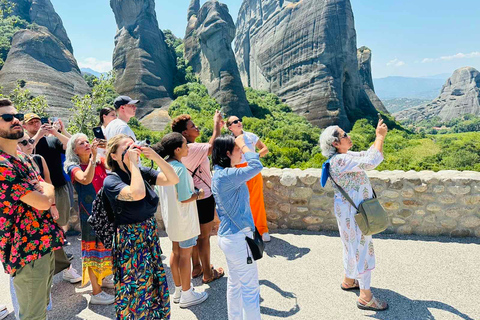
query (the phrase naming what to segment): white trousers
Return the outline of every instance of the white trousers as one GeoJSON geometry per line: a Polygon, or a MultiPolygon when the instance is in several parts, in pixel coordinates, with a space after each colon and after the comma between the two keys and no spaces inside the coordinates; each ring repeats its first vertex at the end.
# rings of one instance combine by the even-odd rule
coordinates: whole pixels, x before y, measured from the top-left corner
{"type": "Polygon", "coordinates": [[[366,290],[370,289],[371,281],[371,271],[369,270],[358,276],[359,283],[360,289],[365,290],[366,290]]]}
{"type": "Polygon", "coordinates": [[[244,229],[240,232],[232,235],[222,236],[218,236],[218,242],[220,249],[225,253],[228,269],[227,301],[228,311],[228,320],[261,320],[260,309],[260,290],[259,286],[257,265],[255,261],[251,264],[247,264],[247,259],[249,250],[245,238],[246,234],[253,238],[253,233],[244,229]]]}

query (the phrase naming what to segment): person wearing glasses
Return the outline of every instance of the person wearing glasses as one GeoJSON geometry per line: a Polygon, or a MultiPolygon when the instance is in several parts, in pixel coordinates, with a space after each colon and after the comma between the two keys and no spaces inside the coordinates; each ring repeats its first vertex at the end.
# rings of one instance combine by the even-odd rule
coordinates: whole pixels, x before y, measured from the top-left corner
{"type": "Polygon", "coordinates": [[[136,142],[136,136],[132,129],[128,125],[128,121],[136,115],[137,104],[141,101],[137,100],[134,100],[127,96],[120,96],[115,99],[114,103],[115,111],[116,109],[117,118],[109,122],[106,126],[104,132],[107,141],[119,134],[124,134],[130,137],[136,142]]]}
{"type": "MultiPolygon", "coordinates": [[[[352,146],[352,141],[346,132],[337,126],[329,126],[322,132],[319,142],[323,154],[329,161],[330,165],[329,172],[330,178],[345,190],[357,206],[366,199],[372,198],[373,192],[366,171],[375,169],[383,160],[383,145],[388,129],[383,120],[379,120],[376,130],[376,139],[374,143],[367,151],[359,152],[348,151],[352,146]]],[[[382,311],[388,308],[387,302],[375,298],[370,290],[371,272],[375,267],[375,257],[372,236],[363,235],[356,222],[354,216],[358,212],[344,197],[334,184],[335,193],[334,198],[334,210],[338,225],[343,247],[344,278],[340,288],[347,291],[360,290],[360,294],[357,303],[358,308],[366,310],[382,311]]]]}
{"type": "Polygon", "coordinates": [[[50,209],[55,200],[55,191],[54,186],[46,182],[39,176],[38,172],[30,158],[18,150],[18,140],[24,137],[24,131],[21,122],[24,118],[24,114],[18,114],[16,109],[8,99],[0,99],[0,172],[3,186],[0,190],[0,245],[0,260],[6,273],[14,277],[13,282],[19,306],[19,315],[21,319],[47,319],[47,308],[55,266],[54,251],[60,249],[64,242],[64,232],[53,220],[50,209]]]}
{"type": "MultiPolygon", "coordinates": [[[[260,173],[247,182],[250,196],[250,205],[255,225],[262,237],[263,241],[268,242],[270,241],[270,237],[268,227],[264,201],[263,186],[263,177],[260,173]]],[[[254,151],[258,149],[258,154],[262,157],[266,156],[269,151],[267,147],[259,138],[256,134],[249,132],[243,130],[242,119],[236,116],[230,116],[227,121],[226,126],[233,134],[236,137],[243,135],[246,144],[250,150],[254,151]]],[[[242,161],[235,166],[239,168],[247,166],[247,162],[243,154],[242,156],[242,161]]]]}

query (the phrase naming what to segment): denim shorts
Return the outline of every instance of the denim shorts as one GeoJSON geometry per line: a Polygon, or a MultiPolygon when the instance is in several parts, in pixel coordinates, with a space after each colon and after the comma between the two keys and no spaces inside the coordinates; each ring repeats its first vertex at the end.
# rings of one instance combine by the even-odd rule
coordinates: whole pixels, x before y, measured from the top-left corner
{"type": "Polygon", "coordinates": [[[179,244],[180,248],[184,249],[192,247],[196,245],[197,243],[198,236],[194,236],[196,237],[183,241],[179,242],[179,244]]]}

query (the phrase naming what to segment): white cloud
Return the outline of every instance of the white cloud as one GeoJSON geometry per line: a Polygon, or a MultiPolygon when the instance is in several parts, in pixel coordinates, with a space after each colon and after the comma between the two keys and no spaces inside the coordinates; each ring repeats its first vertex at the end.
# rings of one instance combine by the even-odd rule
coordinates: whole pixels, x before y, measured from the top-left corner
{"type": "Polygon", "coordinates": [[[480,57],[480,52],[477,51],[466,54],[462,53],[458,53],[454,55],[447,56],[443,56],[439,58],[426,58],[422,60],[422,63],[428,63],[436,61],[448,61],[458,59],[475,58],[480,57]]]}
{"type": "Polygon", "coordinates": [[[103,73],[112,70],[112,65],[111,61],[105,61],[99,60],[93,57],[89,57],[83,59],[78,62],[79,67],[82,68],[89,68],[95,71],[103,73]]]}
{"type": "Polygon", "coordinates": [[[396,58],[392,60],[387,63],[387,67],[388,66],[400,67],[406,65],[406,63],[405,62],[400,60],[396,58]]]}

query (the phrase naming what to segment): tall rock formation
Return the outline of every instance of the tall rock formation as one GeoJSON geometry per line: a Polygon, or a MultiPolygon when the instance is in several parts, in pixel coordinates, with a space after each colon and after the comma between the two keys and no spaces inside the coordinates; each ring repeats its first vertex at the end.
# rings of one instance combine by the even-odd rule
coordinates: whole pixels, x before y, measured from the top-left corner
{"type": "MultiPolygon", "coordinates": [[[[167,46],[163,32],[159,28],[156,16],[154,0],[110,0],[110,5],[114,13],[118,29],[115,38],[115,47],[113,55],[113,68],[116,72],[116,78],[115,87],[119,94],[130,96],[141,101],[137,110],[137,117],[142,117],[156,108],[168,109],[173,97],[173,81],[176,70],[176,59],[173,52],[167,46]]],[[[158,127],[154,124],[149,125],[151,129],[162,129],[160,122],[158,127]]]]}
{"type": "Polygon", "coordinates": [[[56,12],[50,0],[9,0],[16,5],[13,13],[18,16],[27,21],[47,28],[49,32],[59,39],[70,52],[73,53],[73,49],[60,17],[56,12]]]}
{"type": "Polygon", "coordinates": [[[235,25],[226,5],[214,0],[207,1],[200,9],[199,0],[192,0],[188,12],[188,24],[185,39],[185,58],[199,76],[201,81],[206,87],[209,93],[222,107],[223,112],[228,115],[247,116],[252,116],[240,76],[231,44],[235,36],[235,25]]]}
{"type": "Polygon", "coordinates": [[[46,96],[49,106],[48,113],[66,119],[70,116],[68,107],[72,105],[71,98],[75,95],[83,96],[88,93],[90,89],[83,78],[72,53],[65,47],[64,43],[52,34],[44,27],[37,27],[33,29],[20,30],[14,35],[11,48],[9,52],[4,66],[0,72],[0,83],[4,88],[4,92],[9,92],[16,88],[18,80],[25,80],[27,89],[35,96],[42,95],[46,96]]]}
{"type": "Polygon", "coordinates": [[[382,102],[375,93],[372,75],[371,68],[371,59],[372,55],[371,50],[367,47],[363,46],[357,50],[357,56],[359,73],[363,84],[364,89],[370,100],[376,109],[385,113],[388,113],[388,111],[385,107],[382,102]]]}
{"type": "Polygon", "coordinates": [[[235,46],[235,53],[241,76],[244,85],[276,93],[299,114],[303,115],[313,124],[320,127],[337,124],[349,130],[356,119],[376,114],[376,110],[365,92],[358,70],[356,38],[352,8],[349,0],[244,0],[239,12],[235,46]]]}
{"type": "Polygon", "coordinates": [[[408,109],[395,114],[396,120],[407,120],[420,121],[438,116],[444,121],[460,117],[466,114],[480,115],[480,72],[472,67],[464,67],[454,71],[453,75],[447,80],[443,87],[439,96],[429,104],[408,109]]]}

